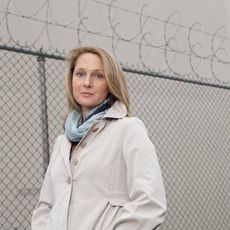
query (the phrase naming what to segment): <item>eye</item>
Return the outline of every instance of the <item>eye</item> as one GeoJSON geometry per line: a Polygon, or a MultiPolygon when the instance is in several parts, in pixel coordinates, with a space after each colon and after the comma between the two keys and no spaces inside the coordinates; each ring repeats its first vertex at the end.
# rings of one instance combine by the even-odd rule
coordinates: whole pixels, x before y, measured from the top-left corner
{"type": "Polygon", "coordinates": [[[96,73],[98,72],[92,74],[94,75],[91,75],[97,79],[101,79],[105,77],[104,76],[102,73],[96,73]]]}
{"type": "Polygon", "coordinates": [[[85,72],[81,71],[77,71],[75,74],[76,77],[81,78],[85,76],[85,72]]]}

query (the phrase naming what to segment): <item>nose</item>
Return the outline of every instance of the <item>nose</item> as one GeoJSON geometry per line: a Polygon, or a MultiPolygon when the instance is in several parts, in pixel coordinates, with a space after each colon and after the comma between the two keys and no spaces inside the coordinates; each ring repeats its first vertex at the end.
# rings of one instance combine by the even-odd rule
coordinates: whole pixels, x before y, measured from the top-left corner
{"type": "Polygon", "coordinates": [[[83,86],[87,87],[91,87],[92,85],[90,73],[89,75],[88,73],[84,80],[83,85],[83,86]]]}

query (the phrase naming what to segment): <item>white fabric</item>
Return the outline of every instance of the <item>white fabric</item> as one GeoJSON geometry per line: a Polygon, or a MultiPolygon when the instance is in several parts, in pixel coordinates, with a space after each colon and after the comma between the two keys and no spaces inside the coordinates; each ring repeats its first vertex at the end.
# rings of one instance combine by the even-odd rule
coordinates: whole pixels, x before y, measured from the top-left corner
{"type": "Polygon", "coordinates": [[[32,230],[151,230],[162,223],[164,219],[166,208],[166,198],[160,168],[154,147],[147,135],[146,130],[142,122],[138,119],[125,117],[127,112],[124,105],[119,102],[115,102],[104,117],[105,118],[97,122],[91,127],[73,152],[72,160],[78,160],[71,174],[69,159],[69,155],[71,144],[64,134],[59,136],[55,143],[51,159],[43,184],[39,201],[32,218],[32,230]]]}

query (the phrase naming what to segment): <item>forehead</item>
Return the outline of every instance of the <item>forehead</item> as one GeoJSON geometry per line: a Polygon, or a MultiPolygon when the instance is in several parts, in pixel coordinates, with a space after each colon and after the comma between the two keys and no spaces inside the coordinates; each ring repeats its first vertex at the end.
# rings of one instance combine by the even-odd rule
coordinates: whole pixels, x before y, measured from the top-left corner
{"type": "Polygon", "coordinates": [[[75,67],[79,68],[88,69],[104,70],[103,65],[101,59],[97,54],[89,53],[83,53],[76,59],[75,63],[75,67]]]}

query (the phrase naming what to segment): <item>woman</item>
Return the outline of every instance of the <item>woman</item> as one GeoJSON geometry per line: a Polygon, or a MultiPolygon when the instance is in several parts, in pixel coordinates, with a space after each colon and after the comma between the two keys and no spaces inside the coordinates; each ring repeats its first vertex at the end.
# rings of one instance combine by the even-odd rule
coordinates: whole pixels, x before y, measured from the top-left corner
{"type": "Polygon", "coordinates": [[[165,193],[160,168],[154,147],[148,137],[143,123],[138,119],[130,116],[129,100],[124,76],[121,68],[112,55],[100,48],[94,47],[84,47],[71,50],[68,69],[68,82],[67,87],[69,112],[65,122],[65,133],[57,138],[43,184],[38,204],[33,214],[32,221],[32,230],[148,230],[156,228],[163,222],[166,206],[165,193]]]}

